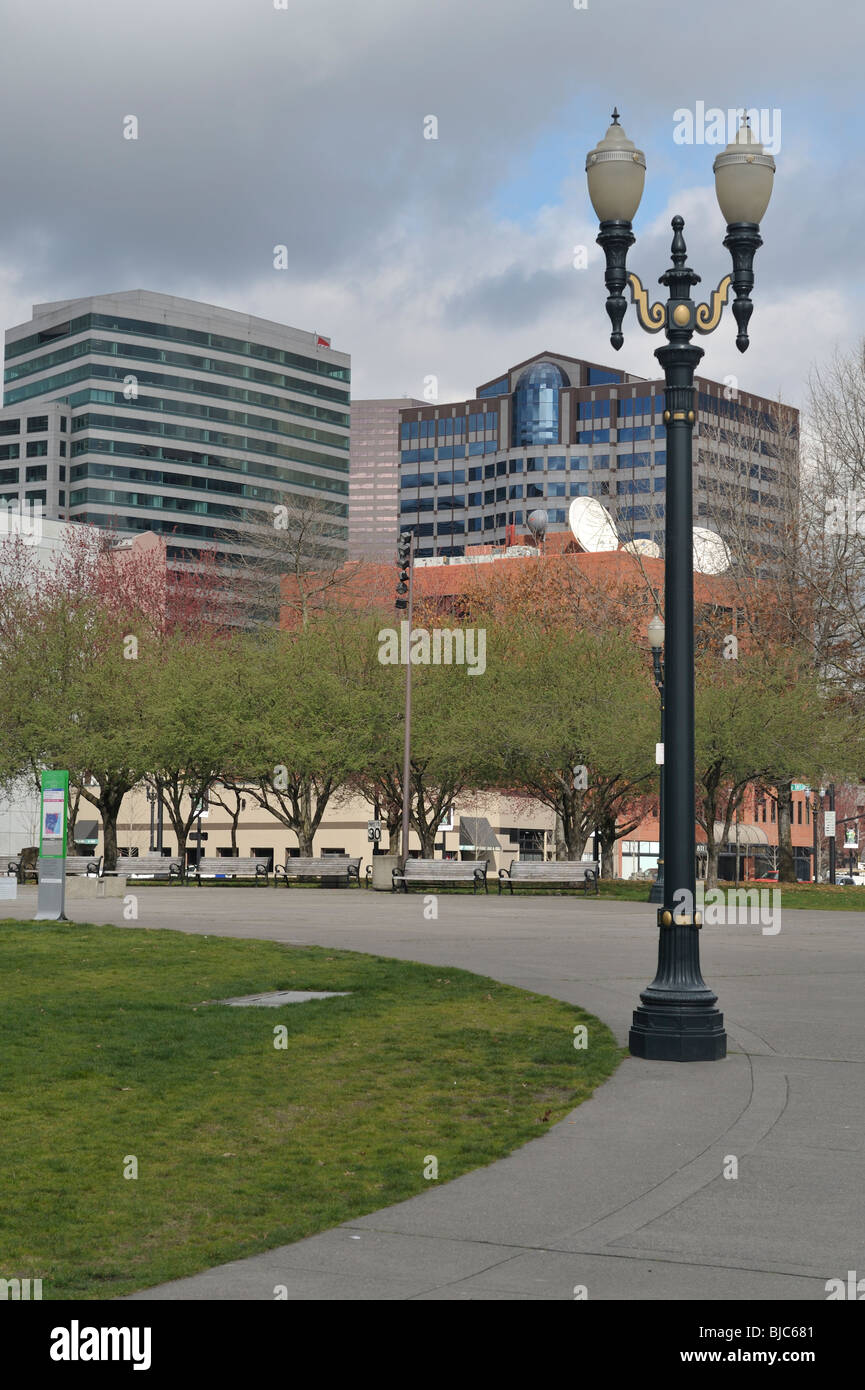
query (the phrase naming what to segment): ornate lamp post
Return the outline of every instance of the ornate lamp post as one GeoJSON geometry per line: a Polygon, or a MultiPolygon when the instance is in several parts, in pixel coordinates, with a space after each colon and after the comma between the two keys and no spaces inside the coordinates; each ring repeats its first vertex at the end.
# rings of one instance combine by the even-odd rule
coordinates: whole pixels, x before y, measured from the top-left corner
{"type": "Polygon", "coordinates": [[[701,279],[688,265],[682,217],[673,217],[672,265],[658,280],[669,289],[668,301],[651,304],[640,279],[626,269],[627,252],[635,240],[631,224],[640,202],[645,176],[645,157],[626,136],[615,110],[605,138],[587,157],[588,192],[601,225],[597,239],[606,254],[607,310],[612,324],[611,345],[618,350],[623,342],[621,327],[627,305],[623,292],[628,285],[641,327],[652,334],[664,330],[668,342],[654,353],[664,370],[667,471],[665,534],[665,617],[666,623],[664,808],[663,831],[665,861],[663,906],[658,910],[659,951],[656,977],[641,995],[629,1037],[631,1054],[651,1060],[717,1060],[726,1056],[726,1036],[716,997],[701,977],[699,957],[700,918],[695,908],[693,533],[692,435],[695,418],[694,373],[704,351],[691,342],[694,333],[707,334],[717,328],[732,285],[739,351],[747,350],[754,254],[762,243],[758,229],[771,195],[775,167],[744,119],[736,137],[714,161],[717,198],[728,228],[724,244],[731,252],[734,273],[723,278],[707,304],[694,304],[690,290],[701,279]]]}
{"type": "MultiPolygon", "coordinates": [[[[656,613],[648,625],[648,637],[652,654],[654,681],[660,697],[660,741],[664,750],[665,732],[664,705],[664,671],[662,655],[665,637],[665,626],[662,618],[656,613]]],[[[659,771],[659,853],[657,874],[650,891],[649,902],[663,903],[664,869],[664,764],[661,763],[659,771]]]]}

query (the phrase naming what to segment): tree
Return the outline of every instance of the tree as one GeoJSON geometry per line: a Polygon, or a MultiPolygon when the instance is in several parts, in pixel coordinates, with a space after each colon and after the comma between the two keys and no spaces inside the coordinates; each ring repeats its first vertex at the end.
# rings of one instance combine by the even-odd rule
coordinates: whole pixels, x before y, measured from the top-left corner
{"type": "Polygon", "coordinates": [[[197,818],[198,809],[227,768],[238,758],[242,741],[238,675],[246,650],[239,636],[230,637],[204,627],[193,635],[180,631],[164,637],[153,652],[150,670],[151,685],[148,698],[150,727],[148,771],[152,774],[176,837],[178,856],[185,857],[188,837],[197,818]]]}
{"type": "MultiPolygon", "coordinates": [[[[716,885],[719,843],[715,831],[716,822],[722,826],[720,843],[726,843],[748,786],[786,788],[788,796],[794,775],[819,782],[827,765],[847,760],[848,729],[835,715],[805,651],[766,652],[741,650],[738,660],[724,660],[719,652],[706,654],[698,661],[695,703],[696,734],[695,750],[698,802],[697,819],[706,832],[708,853],[707,886],[716,885]]],[[[789,821],[786,838],[779,824],[779,878],[783,881],[795,881],[789,821]]]]}
{"type": "Polygon", "coordinates": [[[237,510],[230,530],[224,531],[223,540],[231,543],[239,559],[231,582],[241,621],[251,624],[306,626],[316,615],[333,611],[350,591],[361,568],[360,562],[347,562],[345,545],[347,506],[325,497],[285,489],[276,494],[270,515],[260,510],[237,510]]]}
{"type": "Polygon", "coordinates": [[[549,807],[560,820],[565,855],[579,860],[591,831],[598,825],[606,836],[608,872],[614,835],[626,832],[615,826],[616,813],[643,791],[653,769],[655,703],[648,673],[635,643],[622,634],[557,628],[545,633],[516,622],[497,628],[488,697],[497,737],[491,744],[484,771],[485,785],[506,787],[530,796],[549,807]]]}
{"type": "Polygon", "coordinates": [[[246,638],[238,684],[245,711],[235,773],[247,783],[248,795],[297,836],[301,855],[312,856],[314,838],[332,796],[354,776],[369,766],[370,750],[376,739],[376,711],[370,694],[376,687],[377,649],[372,626],[350,614],[321,616],[300,629],[246,638]]]}

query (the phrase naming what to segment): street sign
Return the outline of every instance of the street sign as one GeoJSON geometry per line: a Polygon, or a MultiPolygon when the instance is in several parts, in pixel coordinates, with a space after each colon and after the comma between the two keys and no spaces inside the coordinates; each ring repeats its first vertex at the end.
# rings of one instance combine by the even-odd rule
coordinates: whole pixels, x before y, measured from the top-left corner
{"type": "Polygon", "coordinates": [[[208,839],[208,832],[191,832],[188,837],[190,839],[196,841],[203,841],[208,839]]]}
{"type": "Polygon", "coordinates": [[[791,784],[791,790],[794,792],[799,792],[810,793],[811,789],[808,784],[797,783],[795,782],[791,784]]]}
{"type": "Polygon", "coordinates": [[[828,838],[835,838],[836,834],[836,812],[828,810],[825,813],[825,836],[828,838]]]}
{"type": "Polygon", "coordinates": [[[379,820],[369,820],[367,830],[368,842],[378,842],[381,840],[382,828],[382,822],[379,820]]]}
{"type": "Polygon", "coordinates": [[[656,765],[660,766],[664,764],[664,742],[656,742],[655,759],[656,765]]]}

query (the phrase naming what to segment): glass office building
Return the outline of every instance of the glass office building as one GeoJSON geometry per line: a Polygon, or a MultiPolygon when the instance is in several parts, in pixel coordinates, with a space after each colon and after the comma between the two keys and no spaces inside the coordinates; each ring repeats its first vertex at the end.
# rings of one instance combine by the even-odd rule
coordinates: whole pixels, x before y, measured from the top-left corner
{"type": "MultiPolygon", "coordinates": [[[[478,388],[473,399],[449,405],[405,405],[399,410],[400,444],[399,526],[417,533],[419,557],[464,555],[467,545],[506,545],[516,530],[524,534],[527,515],[537,507],[547,511],[551,531],[567,531],[569,506],[575,497],[596,496],[612,515],[622,541],[641,538],[664,544],[666,473],[663,381],[645,379],[581,359],[543,352],[478,388]]],[[[695,521],[720,531],[736,512],[764,531],[777,517],[796,480],[783,475],[778,460],[778,420],[771,402],[740,392],[731,400],[727,387],[699,378],[694,449],[695,521]]]]}
{"type": "Polygon", "coordinates": [[[346,552],[348,533],[350,360],[318,335],[215,306],[146,291],[127,292],[34,306],[32,320],[6,333],[3,410],[0,414],[0,500],[42,499],[48,516],[93,524],[122,533],[152,530],[165,538],[170,559],[212,546],[229,557],[231,525],[272,524],[275,507],[297,497],[326,499],[333,520],[328,532],[335,556],[346,552]],[[45,429],[35,432],[32,422],[45,418],[45,429]]]}

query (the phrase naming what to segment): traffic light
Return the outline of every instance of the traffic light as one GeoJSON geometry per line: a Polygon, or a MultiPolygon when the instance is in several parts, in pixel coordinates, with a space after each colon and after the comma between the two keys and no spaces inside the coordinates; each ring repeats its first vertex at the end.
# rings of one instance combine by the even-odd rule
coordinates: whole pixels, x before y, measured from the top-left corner
{"type": "Polygon", "coordinates": [[[408,582],[411,568],[412,532],[404,532],[398,537],[397,552],[397,561],[399,569],[399,580],[396,591],[395,608],[404,610],[408,605],[406,596],[410,590],[408,582]]]}

